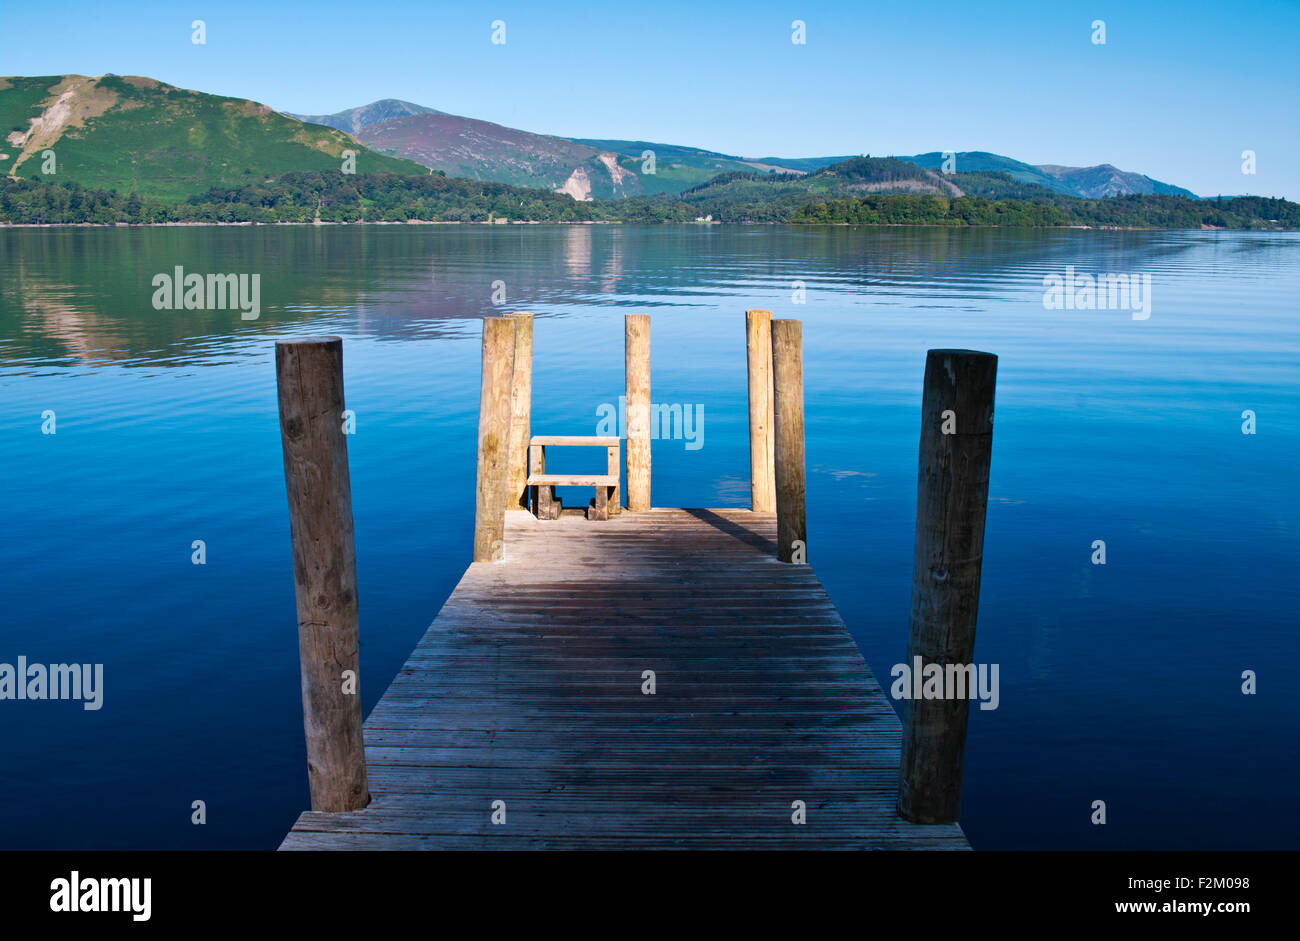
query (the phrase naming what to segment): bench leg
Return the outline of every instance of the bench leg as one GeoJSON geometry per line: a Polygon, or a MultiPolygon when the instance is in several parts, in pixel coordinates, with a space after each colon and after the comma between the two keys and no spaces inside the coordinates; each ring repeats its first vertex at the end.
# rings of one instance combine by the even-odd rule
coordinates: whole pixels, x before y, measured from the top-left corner
{"type": "Polygon", "coordinates": [[[561,501],[555,497],[554,486],[534,486],[535,502],[537,509],[537,519],[542,520],[555,520],[560,517],[561,501]]]}
{"type": "Polygon", "coordinates": [[[604,521],[609,519],[608,490],[607,486],[596,486],[595,495],[590,506],[588,507],[587,516],[588,520],[597,520],[604,521]]]}
{"type": "MultiPolygon", "coordinates": [[[[620,449],[618,445],[607,448],[607,474],[617,479],[620,473],[620,449]]],[[[608,496],[609,510],[609,515],[617,515],[621,509],[621,498],[619,488],[617,484],[611,488],[608,496]]]]}
{"type": "MultiPolygon", "coordinates": [[[[558,514],[551,516],[551,496],[555,496],[555,491],[547,487],[540,487],[535,484],[528,489],[533,505],[533,515],[539,520],[554,520],[558,514]],[[543,512],[542,505],[542,499],[546,499],[546,508],[543,512]],[[542,495],[542,490],[546,490],[546,496],[542,495]]],[[[528,473],[537,474],[546,473],[546,445],[528,445],[528,473]]]]}

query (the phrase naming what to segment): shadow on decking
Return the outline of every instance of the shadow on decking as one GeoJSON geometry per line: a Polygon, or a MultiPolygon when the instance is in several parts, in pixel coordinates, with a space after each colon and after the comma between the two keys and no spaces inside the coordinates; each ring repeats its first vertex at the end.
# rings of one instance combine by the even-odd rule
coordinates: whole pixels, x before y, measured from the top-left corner
{"type": "Polygon", "coordinates": [[[776,542],[750,530],[739,524],[727,519],[708,509],[696,508],[683,508],[682,512],[686,513],[710,525],[719,531],[731,536],[774,558],[778,552],[776,542]]]}

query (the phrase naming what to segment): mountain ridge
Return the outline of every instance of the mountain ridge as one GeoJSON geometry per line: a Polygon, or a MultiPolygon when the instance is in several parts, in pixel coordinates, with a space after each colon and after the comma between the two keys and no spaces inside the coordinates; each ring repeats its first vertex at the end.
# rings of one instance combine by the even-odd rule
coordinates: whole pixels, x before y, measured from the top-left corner
{"type": "Polygon", "coordinates": [[[320,115],[309,115],[286,112],[281,112],[288,116],[309,123],[332,127],[355,136],[362,127],[394,118],[424,113],[435,114],[444,113],[431,108],[398,99],[380,99],[372,103],[332,114],[320,115]]]}
{"type": "MultiPolygon", "coordinates": [[[[1190,190],[1161,182],[1143,174],[1119,170],[1109,163],[1090,167],[1072,167],[1051,164],[1033,165],[1004,156],[981,151],[968,151],[952,153],[952,162],[958,172],[1005,172],[1018,182],[1035,184],[1066,195],[1088,198],[1099,198],[1107,196],[1157,194],[1196,197],[1190,190]]],[[[941,169],[947,156],[939,151],[901,158],[929,169],[941,169]]]]}
{"type": "MultiPolygon", "coordinates": [[[[382,100],[329,115],[310,116],[310,120],[339,128],[362,116],[352,132],[360,141],[384,153],[406,158],[452,175],[567,192],[578,199],[681,193],[721,173],[740,172],[810,173],[859,155],[794,158],[750,158],[696,147],[641,140],[566,137],[536,133],[392,99],[382,100]],[[397,103],[419,111],[386,117],[379,105],[397,103]],[[654,173],[644,173],[647,151],[653,154],[654,173]]],[[[1062,194],[1089,198],[1150,193],[1194,196],[1189,190],[1107,164],[1094,167],[1038,166],[988,152],[970,151],[955,153],[958,170],[1008,172],[1016,182],[1035,184],[1062,194]]],[[[946,155],[939,151],[895,158],[940,172],[946,155]]],[[[308,118],[286,111],[290,117],[308,118]]]]}
{"type": "Polygon", "coordinates": [[[730,181],[732,192],[768,198],[775,192],[797,200],[850,198],[873,193],[1032,199],[1054,194],[1088,198],[1158,193],[1196,198],[1188,190],[1106,164],[1090,167],[1031,164],[979,150],[955,153],[956,175],[939,152],[892,158],[840,157],[750,158],[694,147],[647,141],[552,136],[456,115],[393,97],[328,115],[283,114],[259,102],[184,89],[150,77],[102,75],[0,76],[0,174],[40,181],[64,179],[84,185],[173,199],[195,196],[213,187],[269,181],[285,171],[343,169],[345,152],[353,153],[356,173],[385,172],[412,175],[440,172],[455,177],[566,194],[578,201],[684,195],[717,180],[730,181]],[[750,183],[761,176],[775,185],[756,191],[750,183]],[[856,164],[862,160],[893,160],[886,164],[856,164]],[[911,174],[899,169],[906,164],[923,172],[911,174]]]}

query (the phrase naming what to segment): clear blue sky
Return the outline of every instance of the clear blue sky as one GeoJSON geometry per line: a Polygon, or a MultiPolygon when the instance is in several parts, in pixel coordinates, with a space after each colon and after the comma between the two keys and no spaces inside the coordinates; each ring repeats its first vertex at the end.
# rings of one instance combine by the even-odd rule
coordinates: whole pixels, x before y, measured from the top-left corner
{"type": "Polygon", "coordinates": [[[1300,197],[1300,2],[1003,2],[746,2],[523,3],[476,0],[461,3],[264,0],[260,2],[2,2],[0,6],[0,74],[143,74],[184,87],[261,101],[281,110],[321,114],[390,97],[538,132],[567,136],[639,139],[696,146],[750,157],[914,153],[936,150],[988,150],[1033,163],[1116,164],[1208,195],[1246,193],[1300,197]],[[190,43],[190,21],[207,23],[207,45],[190,43]],[[1257,152],[1257,175],[1241,174],[1241,151],[1257,152]],[[806,21],[807,45],[791,44],[791,21],[806,21]],[[490,43],[493,19],[506,21],[506,45],[490,43]],[[1090,23],[1105,20],[1107,44],[1093,45],[1090,23]]]}

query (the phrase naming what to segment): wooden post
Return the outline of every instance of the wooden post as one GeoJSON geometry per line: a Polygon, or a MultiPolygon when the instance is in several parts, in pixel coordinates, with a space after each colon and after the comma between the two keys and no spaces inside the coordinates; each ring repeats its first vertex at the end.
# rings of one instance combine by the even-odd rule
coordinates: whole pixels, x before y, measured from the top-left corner
{"type": "Polygon", "coordinates": [[[483,322],[480,409],[478,431],[475,522],[473,562],[499,561],[503,558],[504,516],[508,504],[507,483],[511,411],[511,391],[516,343],[515,322],[510,318],[485,318],[483,322]]]}
{"type": "Polygon", "coordinates": [[[751,488],[751,509],[755,512],[773,512],[776,508],[775,489],[773,421],[772,339],[770,310],[746,310],[751,488]]]}
{"type": "Polygon", "coordinates": [[[651,507],[650,378],[650,315],[629,314],[625,316],[625,373],[627,426],[626,432],[627,492],[627,510],[634,512],[648,511],[651,507]]]}
{"type": "Polygon", "coordinates": [[[778,559],[783,562],[807,562],[805,450],[801,341],[801,321],[772,319],[771,331],[774,422],[774,477],[778,543],[778,559]]]}
{"type": "MultiPolygon", "coordinates": [[[[991,451],[997,356],[987,353],[962,350],[930,350],[927,355],[922,404],[913,582],[907,664],[912,671],[932,664],[973,665],[991,451]]],[[[915,823],[948,823],[958,821],[969,704],[969,690],[964,698],[905,699],[898,814],[915,823]]]]}
{"type": "Polygon", "coordinates": [[[284,471],[289,512],[298,628],[302,702],[312,810],[327,812],[353,811],[369,804],[360,696],[356,686],[359,669],[358,605],[349,471],[344,421],[342,342],[338,336],[276,341],[275,356],[284,471]]]}
{"type": "Polygon", "coordinates": [[[527,509],[529,505],[527,482],[530,427],[533,343],[533,314],[525,312],[515,312],[505,316],[515,325],[515,342],[511,390],[511,408],[507,481],[508,493],[507,509],[527,509]]]}

